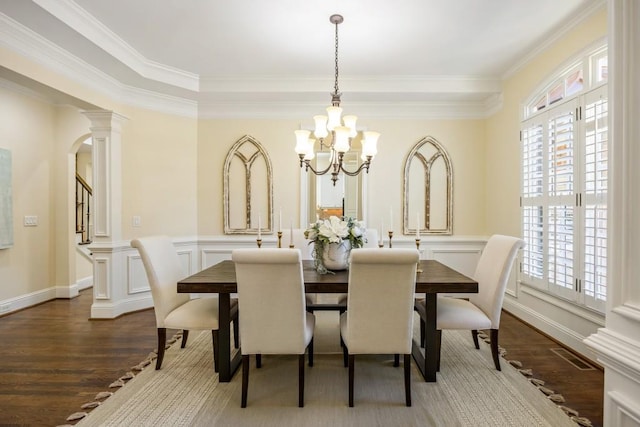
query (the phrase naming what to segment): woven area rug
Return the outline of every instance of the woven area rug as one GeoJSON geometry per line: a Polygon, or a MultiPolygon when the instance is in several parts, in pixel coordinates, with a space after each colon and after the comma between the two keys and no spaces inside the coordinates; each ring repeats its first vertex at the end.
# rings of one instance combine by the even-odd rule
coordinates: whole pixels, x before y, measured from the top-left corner
{"type": "Polygon", "coordinates": [[[577,426],[574,422],[521,373],[502,358],[502,372],[495,370],[488,345],[481,343],[480,351],[474,348],[470,333],[466,331],[444,331],[443,336],[441,369],[436,383],[426,383],[412,361],[412,408],[404,407],[403,369],[392,367],[392,356],[360,356],[356,358],[355,387],[355,408],[348,408],[348,371],[343,366],[339,344],[338,313],[318,311],[315,340],[316,354],[314,367],[306,369],[305,408],[297,408],[297,356],[263,356],[263,367],[258,370],[252,360],[247,408],[240,409],[241,372],[236,373],[231,383],[219,383],[212,369],[211,332],[193,333],[186,349],[180,349],[179,342],[168,348],[161,371],[155,371],[152,363],[75,425],[90,426],[289,426],[461,426],[577,426]]]}

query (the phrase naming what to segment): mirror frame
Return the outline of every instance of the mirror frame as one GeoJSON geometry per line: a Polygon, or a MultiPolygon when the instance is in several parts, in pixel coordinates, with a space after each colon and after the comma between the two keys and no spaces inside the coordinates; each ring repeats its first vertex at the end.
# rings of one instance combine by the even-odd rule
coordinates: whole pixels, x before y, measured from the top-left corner
{"type": "Polygon", "coordinates": [[[224,200],[223,217],[225,234],[258,234],[258,229],[253,227],[251,223],[251,179],[247,179],[245,193],[241,195],[234,194],[235,197],[244,197],[246,205],[246,228],[232,228],[230,225],[230,209],[229,172],[232,160],[237,156],[245,165],[245,169],[250,178],[251,167],[257,159],[264,158],[266,167],[267,193],[267,213],[266,226],[261,226],[260,233],[271,234],[273,229],[273,193],[272,164],[269,156],[267,152],[259,141],[248,134],[236,141],[229,151],[225,160],[223,171],[224,200]],[[246,158],[239,150],[245,144],[251,144],[255,147],[256,151],[250,158],[246,158]]]}
{"type": "Polygon", "coordinates": [[[418,161],[423,165],[425,172],[424,180],[416,185],[424,185],[426,193],[424,211],[424,228],[420,228],[420,234],[431,235],[453,235],[453,172],[451,159],[441,143],[431,136],[428,136],[418,141],[406,157],[403,172],[403,235],[416,235],[416,229],[409,229],[409,173],[411,165],[414,160],[418,161]],[[435,161],[441,158],[444,162],[445,167],[446,193],[446,224],[444,228],[432,229],[430,223],[430,191],[432,179],[431,172],[431,167],[435,161]],[[419,150],[426,145],[431,145],[437,152],[428,159],[419,150]]]}

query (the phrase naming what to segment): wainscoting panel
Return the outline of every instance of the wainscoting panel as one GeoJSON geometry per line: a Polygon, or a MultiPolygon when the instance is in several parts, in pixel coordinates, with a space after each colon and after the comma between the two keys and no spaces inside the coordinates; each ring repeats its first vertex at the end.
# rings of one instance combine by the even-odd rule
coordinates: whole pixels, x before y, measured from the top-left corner
{"type": "Polygon", "coordinates": [[[606,400],[609,400],[609,406],[611,409],[610,417],[611,421],[610,425],[629,427],[640,427],[640,407],[635,399],[632,399],[631,396],[626,396],[616,390],[615,392],[607,393],[606,400]]]}
{"type": "Polygon", "coordinates": [[[109,279],[109,257],[96,257],[94,259],[94,300],[107,300],[111,298],[111,293],[109,287],[110,280],[109,279]]]}
{"type": "Polygon", "coordinates": [[[143,292],[149,292],[150,289],[143,264],[140,256],[136,253],[127,255],[127,261],[128,271],[127,278],[128,286],[127,295],[135,294],[143,292]]]}

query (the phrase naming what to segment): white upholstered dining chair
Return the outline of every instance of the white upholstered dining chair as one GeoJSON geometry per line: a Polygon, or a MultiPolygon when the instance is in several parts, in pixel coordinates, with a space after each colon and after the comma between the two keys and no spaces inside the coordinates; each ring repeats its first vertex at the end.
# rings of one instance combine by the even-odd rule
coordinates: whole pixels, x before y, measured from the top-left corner
{"type": "Polygon", "coordinates": [[[300,249],[254,248],[251,249],[237,249],[232,252],[232,259],[235,264],[237,284],[242,359],[243,363],[241,407],[246,407],[247,401],[249,374],[249,359],[252,354],[256,355],[257,367],[261,368],[261,354],[299,354],[299,406],[304,407],[304,358],[306,349],[309,349],[309,366],[313,366],[313,336],[316,317],[305,309],[304,283],[300,249]]]}
{"type": "MultiPolygon", "coordinates": [[[[214,361],[214,371],[218,370],[217,364],[218,328],[218,297],[213,297],[192,299],[189,294],[177,293],[177,282],[185,276],[177,253],[171,240],[166,236],[152,236],[131,240],[131,246],[138,249],[142,260],[151,290],[156,320],[158,339],[156,370],[161,368],[165,351],[167,328],[183,330],[181,349],[186,346],[189,330],[212,330],[214,361]]],[[[234,328],[237,338],[237,300],[231,300],[231,318],[234,322],[234,328]]],[[[236,339],[236,347],[239,345],[236,339]]]]}
{"type": "Polygon", "coordinates": [[[345,365],[349,366],[349,407],[354,406],[354,376],[355,354],[395,354],[395,367],[399,364],[399,354],[404,354],[404,377],[406,406],[411,406],[410,369],[413,323],[413,311],[417,263],[420,257],[417,249],[380,249],[365,248],[352,251],[349,278],[347,310],[340,318],[341,337],[344,344],[345,365]]]}
{"type": "MultiPolygon", "coordinates": [[[[300,249],[302,260],[311,260],[313,259],[312,255],[313,245],[311,245],[309,240],[305,238],[304,231],[303,229],[290,229],[282,231],[281,248],[289,248],[293,244],[293,248],[300,249]]],[[[317,302],[317,295],[314,293],[306,293],[305,296],[306,306],[308,311],[313,312],[313,309],[317,302]]]]}
{"type": "MultiPolygon", "coordinates": [[[[501,370],[499,358],[498,335],[502,308],[507,282],[519,249],[524,247],[524,241],[516,237],[501,235],[493,235],[489,239],[480,257],[473,277],[478,283],[478,294],[472,294],[468,300],[450,297],[439,297],[437,303],[437,323],[438,367],[439,367],[442,330],[448,329],[471,330],[475,348],[479,350],[478,330],[490,330],[490,345],[494,364],[497,370],[501,370]]],[[[426,316],[424,300],[417,300],[416,309],[421,317],[421,323],[426,316]]]]}

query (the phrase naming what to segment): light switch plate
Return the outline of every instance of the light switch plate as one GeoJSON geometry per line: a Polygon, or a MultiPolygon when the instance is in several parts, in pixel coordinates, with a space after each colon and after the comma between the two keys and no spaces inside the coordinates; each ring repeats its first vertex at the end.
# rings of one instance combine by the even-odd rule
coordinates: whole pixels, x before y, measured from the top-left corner
{"type": "Polygon", "coordinates": [[[38,217],[36,216],[24,216],[24,226],[37,226],[38,224],[38,217]]]}
{"type": "Polygon", "coordinates": [[[133,216],[132,221],[132,226],[135,227],[141,227],[141,217],[139,216],[133,216]]]}

